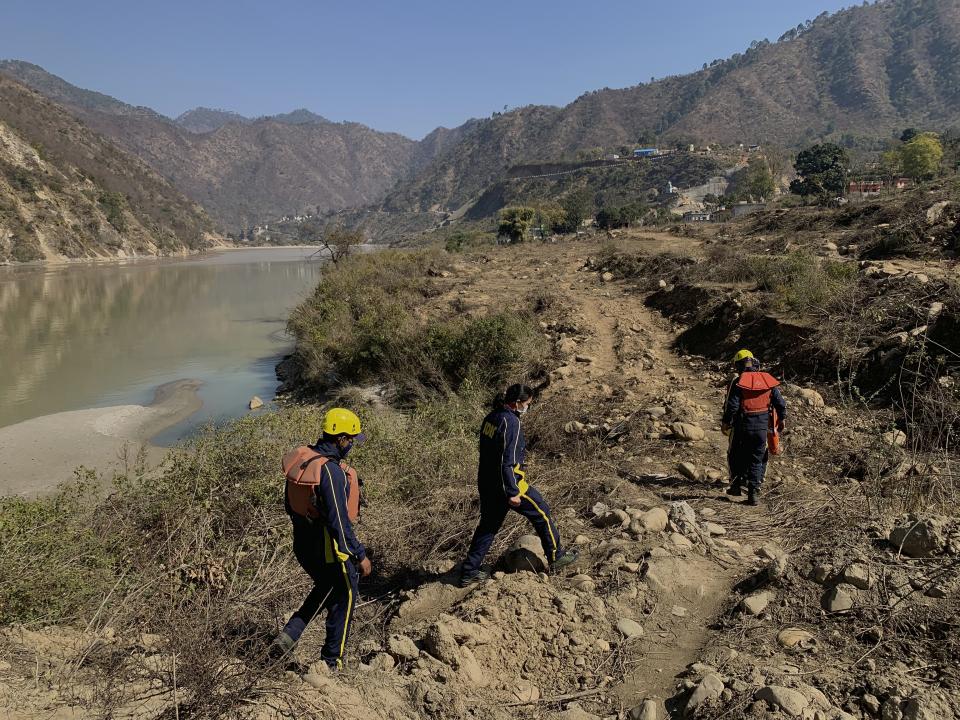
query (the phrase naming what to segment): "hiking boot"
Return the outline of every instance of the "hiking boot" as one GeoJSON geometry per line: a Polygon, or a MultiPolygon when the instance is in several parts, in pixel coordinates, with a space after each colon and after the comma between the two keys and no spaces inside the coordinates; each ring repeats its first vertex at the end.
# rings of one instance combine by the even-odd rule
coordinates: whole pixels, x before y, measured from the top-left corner
{"type": "Polygon", "coordinates": [[[570,551],[565,551],[551,563],[550,568],[552,572],[559,570],[577,561],[579,557],[577,550],[568,550],[570,551]]]}
{"type": "Polygon", "coordinates": [[[284,631],[281,631],[273,640],[267,648],[267,656],[274,660],[280,660],[289,656],[292,654],[298,642],[294,640],[284,631]]]}
{"type": "Polygon", "coordinates": [[[737,484],[733,484],[725,491],[728,496],[738,497],[742,496],[742,489],[741,485],[737,484]]]}
{"type": "Polygon", "coordinates": [[[467,588],[487,580],[490,576],[489,572],[482,570],[478,570],[477,572],[467,575],[461,575],[457,583],[460,588],[467,588]]]}
{"type": "Polygon", "coordinates": [[[745,504],[749,506],[756,506],[759,504],[758,499],[759,494],[759,490],[753,488],[749,488],[748,492],[748,496],[747,500],[745,504]]]}

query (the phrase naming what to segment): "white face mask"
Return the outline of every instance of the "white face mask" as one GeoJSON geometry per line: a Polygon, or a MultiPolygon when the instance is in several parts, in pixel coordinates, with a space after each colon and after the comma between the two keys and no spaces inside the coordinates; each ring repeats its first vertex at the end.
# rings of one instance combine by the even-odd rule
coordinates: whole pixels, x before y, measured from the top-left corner
{"type": "Polygon", "coordinates": [[[530,403],[526,404],[517,408],[517,413],[521,415],[525,414],[529,411],[530,407],[530,403]]]}

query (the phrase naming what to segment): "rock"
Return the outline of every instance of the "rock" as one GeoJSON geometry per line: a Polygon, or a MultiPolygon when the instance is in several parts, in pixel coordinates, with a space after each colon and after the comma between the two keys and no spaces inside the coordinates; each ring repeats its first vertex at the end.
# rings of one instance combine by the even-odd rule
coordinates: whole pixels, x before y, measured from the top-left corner
{"type": "Polygon", "coordinates": [[[834,242],[828,241],[823,244],[823,249],[828,252],[837,252],[838,246],[834,242]]]}
{"type": "Polygon", "coordinates": [[[671,542],[677,547],[684,548],[689,548],[693,546],[692,541],[685,536],[679,533],[675,532],[670,534],[670,538],[671,542]]]}
{"type": "Polygon", "coordinates": [[[579,363],[590,364],[594,362],[594,357],[582,354],[577,354],[575,357],[575,361],[579,363]]]}
{"type": "Polygon", "coordinates": [[[880,713],[882,720],[903,720],[902,706],[903,702],[901,697],[892,694],[882,705],[880,713]]]}
{"type": "Polygon", "coordinates": [[[264,403],[258,396],[254,396],[249,400],[248,407],[250,410],[254,410],[263,407],[264,403]]]}
{"type": "Polygon", "coordinates": [[[676,617],[686,617],[688,613],[687,608],[678,605],[674,605],[671,609],[671,614],[676,617]]]}
{"type": "Polygon", "coordinates": [[[716,523],[710,521],[702,523],[702,526],[710,535],[715,536],[721,536],[726,534],[726,531],[724,527],[716,523]]]}
{"type": "Polygon", "coordinates": [[[387,650],[398,662],[411,661],[417,659],[420,655],[420,651],[415,642],[407,636],[397,634],[389,637],[387,641],[387,650]]]}
{"type": "Polygon", "coordinates": [[[821,605],[823,609],[831,613],[844,612],[851,609],[854,604],[854,596],[840,585],[829,589],[823,594],[821,601],[821,605]]]}
{"type": "Polygon", "coordinates": [[[813,567],[808,576],[810,580],[821,585],[825,584],[833,572],[832,566],[824,563],[819,563],[813,567]]]}
{"type": "Polygon", "coordinates": [[[880,713],[881,703],[877,697],[870,693],[865,693],[862,697],[860,703],[863,708],[873,715],[877,715],[880,713]]]}
{"type": "Polygon", "coordinates": [[[620,527],[626,527],[630,522],[630,516],[624,510],[616,509],[609,509],[604,512],[595,516],[592,521],[594,525],[601,528],[620,527]]]}
{"type": "Polygon", "coordinates": [[[310,672],[303,676],[303,681],[312,687],[319,690],[324,690],[333,682],[332,678],[317,674],[318,673],[310,672]]]}
{"type": "Polygon", "coordinates": [[[952,710],[948,701],[932,694],[909,698],[903,709],[903,720],[940,720],[951,717],[952,710]]]}
{"type": "Polygon", "coordinates": [[[700,683],[695,687],[688,700],[684,710],[685,716],[689,717],[694,715],[700,706],[709,701],[719,699],[724,689],[724,684],[722,679],[718,674],[712,673],[706,675],[700,683]]]}
{"type": "Polygon", "coordinates": [[[613,280],[614,280],[614,275],[610,272],[604,272],[601,276],[601,280],[604,282],[609,282],[613,280]]]}
{"type": "Polygon", "coordinates": [[[586,428],[585,424],[581,422],[577,421],[570,421],[564,425],[564,431],[568,434],[583,434],[586,428]]]}
{"type": "Polygon", "coordinates": [[[936,301],[931,303],[928,309],[928,318],[932,320],[937,317],[943,312],[944,308],[944,302],[936,301]]]}
{"type": "Polygon", "coordinates": [[[789,717],[800,717],[810,703],[802,693],[782,686],[768,685],[757,690],[754,695],[754,699],[766,702],[776,709],[782,709],[789,717]]]}
{"type": "Polygon", "coordinates": [[[929,207],[926,212],[926,220],[929,225],[934,225],[939,221],[944,211],[952,202],[945,200],[943,201],[938,201],[929,207]]]}
{"type": "Polygon", "coordinates": [[[628,640],[635,639],[643,636],[644,630],[642,626],[634,620],[627,618],[622,618],[616,622],[616,629],[628,640]]]}
{"type": "Polygon", "coordinates": [[[557,720],[601,720],[599,716],[588,712],[584,710],[577,703],[571,703],[567,709],[552,716],[557,720]]]}
{"type": "Polygon", "coordinates": [[[385,672],[389,672],[395,667],[396,663],[393,657],[387,653],[377,653],[370,661],[368,665],[371,669],[385,672]]]}
{"type": "Polygon", "coordinates": [[[578,345],[576,341],[571,338],[565,338],[557,344],[557,348],[560,353],[564,355],[570,355],[576,352],[578,345]]]}
{"type": "Polygon", "coordinates": [[[652,532],[662,532],[666,527],[669,520],[667,512],[662,508],[653,508],[644,513],[640,522],[645,530],[652,532]]]}
{"type": "Polygon", "coordinates": [[[815,408],[821,408],[825,406],[825,402],[821,394],[814,389],[806,388],[800,388],[799,393],[804,403],[815,408]]]}
{"type": "Polygon", "coordinates": [[[534,535],[523,535],[517,539],[506,555],[505,562],[506,566],[513,572],[527,571],[537,573],[548,572],[549,564],[544,554],[542,544],[538,536],[534,535]]]}
{"type": "Polygon", "coordinates": [[[944,521],[938,518],[930,518],[922,520],[911,518],[893,529],[890,534],[889,541],[899,552],[910,557],[921,558],[929,557],[940,551],[945,544],[945,540],[943,531],[944,521]]]}
{"type": "Polygon", "coordinates": [[[699,472],[696,465],[690,462],[681,462],[677,467],[677,471],[684,477],[690,480],[695,481],[699,480],[699,472]]]}
{"type": "Polygon", "coordinates": [[[584,592],[593,592],[596,586],[592,578],[587,575],[582,574],[578,574],[571,579],[571,586],[575,589],[584,592]]]}
{"type": "Polygon", "coordinates": [[[628,716],[629,720],[660,720],[663,716],[660,710],[661,704],[657,701],[653,699],[645,699],[642,704],[636,706],[629,711],[628,716]]]}
{"type": "Polygon", "coordinates": [[[670,428],[675,438],[684,442],[693,442],[703,440],[705,436],[704,430],[696,424],[684,422],[676,422],[671,424],[670,428]]]}
{"type": "Polygon", "coordinates": [[[794,627],[789,627],[779,632],[777,636],[777,640],[780,645],[787,648],[799,647],[804,648],[810,647],[816,643],[815,636],[811,633],[802,629],[794,627]]]}
{"type": "Polygon", "coordinates": [[[514,682],[513,686],[510,688],[510,692],[515,702],[526,703],[535,703],[540,699],[541,695],[539,688],[532,683],[526,680],[521,679],[514,682]]]}
{"type": "Polygon", "coordinates": [[[578,534],[574,539],[573,544],[580,546],[587,545],[591,543],[590,537],[582,534],[578,534]]]}
{"type": "Polygon", "coordinates": [[[667,413],[667,408],[660,406],[653,406],[645,409],[644,413],[650,417],[656,419],[665,416],[667,413]]]}
{"type": "Polygon", "coordinates": [[[461,660],[461,649],[451,631],[445,624],[438,622],[429,627],[423,638],[424,649],[437,659],[454,668],[458,668],[461,660]]]}
{"type": "Polygon", "coordinates": [[[468,684],[477,687],[485,687],[490,684],[490,680],[486,672],[477,659],[469,647],[462,647],[460,650],[459,666],[458,667],[460,678],[468,684]]]}
{"type": "Polygon", "coordinates": [[[751,615],[759,615],[765,610],[775,595],[768,591],[761,591],[750,595],[744,598],[741,602],[742,609],[751,615]]]}
{"type": "Polygon", "coordinates": [[[857,588],[863,590],[869,590],[873,583],[869,566],[863,563],[852,563],[845,568],[840,576],[840,581],[852,585],[857,588]]]}
{"type": "Polygon", "coordinates": [[[778,546],[771,544],[765,544],[759,548],[756,552],[758,556],[768,560],[777,560],[777,559],[785,556],[785,554],[778,546]]]}
{"type": "Polygon", "coordinates": [[[907,442],[907,436],[902,430],[895,430],[889,432],[883,433],[881,437],[883,442],[887,446],[904,447],[907,442]]]}
{"type": "Polygon", "coordinates": [[[944,599],[948,596],[948,592],[943,586],[939,585],[932,585],[926,590],[925,595],[928,597],[936,599],[944,599]]]}

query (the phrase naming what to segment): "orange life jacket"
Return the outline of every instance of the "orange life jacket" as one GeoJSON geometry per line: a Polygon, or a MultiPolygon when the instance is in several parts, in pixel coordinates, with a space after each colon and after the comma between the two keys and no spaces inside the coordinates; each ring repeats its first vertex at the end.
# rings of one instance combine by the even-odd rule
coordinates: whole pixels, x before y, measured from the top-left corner
{"type": "MultiPolygon", "coordinates": [[[[319,454],[308,446],[300,446],[286,453],[282,460],[282,467],[286,480],[286,497],[291,509],[299,515],[312,519],[320,518],[320,514],[313,501],[315,488],[322,482],[322,466],[330,459],[319,454]]],[[[341,460],[340,465],[347,479],[346,497],[347,501],[347,514],[351,522],[355,522],[359,517],[360,499],[360,485],[356,470],[341,460]]]]}
{"type": "Polygon", "coordinates": [[[741,392],[741,413],[748,415],[762,414],[770,411],[772,390],[781,384],[767,372],[755,371],[743,372],[737,380],[737,386],[741,392]]]}

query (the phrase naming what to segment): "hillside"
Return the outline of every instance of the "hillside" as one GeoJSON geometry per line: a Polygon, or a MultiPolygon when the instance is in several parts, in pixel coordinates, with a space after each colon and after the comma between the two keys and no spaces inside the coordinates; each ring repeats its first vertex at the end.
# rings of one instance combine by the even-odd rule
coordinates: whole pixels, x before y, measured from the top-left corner
{"type": "Polygon", "coordinates": [[[172,253],[203,248],[216,240],[213,223],[203,210],[178,192],[140,160],[120,150],[85,127],[57,106],[24,86],[0,75],[0,261],[172,253]]]}
{"type": "Polygon", "coordinates": [[[224,122],[224,116],[211,111],[189,114],[178,123],[150,110],[131,106],[107,96],[75,87],[29,63],[8,60],[0,63],[0,71],[29,86],[66,108],[85,124],[145,161],[190,198],[203,206],[228,229],[233,230],[282,215],[360,205],[378,201],[398,180],[423,163],[415,142],[396,133],[382,133],[356,123],[333,123],[304,110],[247,122],[224,122]]]}
{"type": "Polygon", "coordinates": [[[839,140],[843,134],[882,139],[908,126],[943,128],[957,126],[960,109],[960,5],[951,0],[895,0],[821,16],[800,31],[793,29],[776,43],[760,41],[744,53],[705,65],[700,72],[621,89],[605,89],[588,93],[563,108],[530,106],[474,123],[457,146],[442,154],[411,182],[399,185],[385,200],[384,209],[394,211],[427,210],[433,207],[456,209],[474,198],[515,164],[570,158],[579,150],[635,144],[642,133],[657,132],[660,145],[686,140],[716,143],[762,143],[796,147],[823,138],[839,140]]]}

